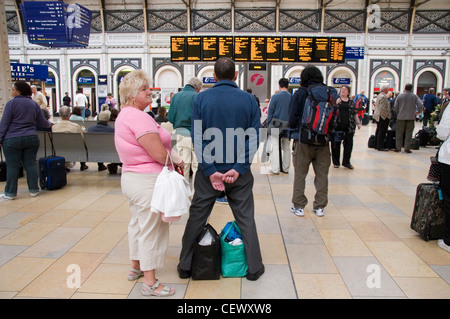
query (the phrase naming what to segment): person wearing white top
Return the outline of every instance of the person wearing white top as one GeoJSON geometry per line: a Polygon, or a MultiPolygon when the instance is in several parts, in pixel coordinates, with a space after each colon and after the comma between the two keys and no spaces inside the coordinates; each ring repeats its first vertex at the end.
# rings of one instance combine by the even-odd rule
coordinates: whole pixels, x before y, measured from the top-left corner
{"type": "Polygon", "coordinates": [[[37,88],[35,85],[31,85],[32,95],[32,99],[39,105],[41,109],[47,109],[48,104],[47,103],[47,99],[45,95],[39,90],[37,88]]]}
{"type": "Polygon", "coordinates": [[[74,106],[77,106],[81,108],[81,113],[84,120],[85,118],[85,113],[86,107],[88,103],[87,97],[82,93],[82,89],[78,89],[74,100],[75,104],[74,106]]]}
{"type": "Polygon", "coordinates": [[[445,227],[445,231],[444,238],[438,240],[438,245],[446,251],[450,252],[450,137],[450,108],[446,108],[443,114],[436,131],[438,138],[444,141],[439,150],[438,155],[438,160],[441,164],[441,173],[440,186],[444,202],[445,227]]]}

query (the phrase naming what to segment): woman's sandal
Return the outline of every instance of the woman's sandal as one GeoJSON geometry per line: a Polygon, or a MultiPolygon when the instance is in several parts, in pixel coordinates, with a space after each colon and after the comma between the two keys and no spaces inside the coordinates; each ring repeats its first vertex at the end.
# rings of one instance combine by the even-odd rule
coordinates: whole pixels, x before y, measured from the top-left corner
{"type": "Polygon", "coordinates": [[[151,287],[144,283],[141,291],[143,296],[151,296],[164,297],[171,296],[175,294],[175,290],[172,291],[172,289],[166,286],[158,293],[153,292],[158,288],[160,284],[159,280],[156,280],[155,284],[151,287]]]}
{"type": "Polygon", "coordinates": [[[144,275],[144,272],[141,270],[136,269],[132,268],[130,270],[131,273],[135,273],[133,274],[128,273],[128,280],[131,281],[137,280],[140,277],[144,275]]]}

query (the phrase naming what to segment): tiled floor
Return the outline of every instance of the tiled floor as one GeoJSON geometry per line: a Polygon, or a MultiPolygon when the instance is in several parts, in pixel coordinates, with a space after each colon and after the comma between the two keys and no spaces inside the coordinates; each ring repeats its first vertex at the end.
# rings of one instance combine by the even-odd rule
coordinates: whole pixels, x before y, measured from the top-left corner
{"type": "MultiPolygon", "coordinates": [[[[307,193],[310,200],[303,219],[290,213],[293,171],[288,175],[267,175],[268,164],[255,163],[252,167],[255,178],[254,194],[256,205],[256,220],[266,273],[256,282],[238,278],[228,278],[215,281],[179,280],[176,270],[186,218],[172,225],[166,267],[157,271],[157,278],[177,289],[173,298],[184,299],[198,298],[265,299],[284,298],[450,298],[450,254],[438,247],[436,241],[424,242],[409,226],[413,208],[416,186],[426,180],[430,156],[436,153],[435,147],[422,148],[412,154],[376,151],[367,147],[368,136],[375,132],[375,125],[371,123],[356,133],[352,162],[356,169],[330,168],[329,204],[325,211],[325,217],[319,218],[310,211],[314,192],[312,168],[307,179],[307,193]]],[[[127,280],[129,265],[127,238],[127,225],[130,215],[128,207],[120,188],[120,175],[110,176],[106,171],[98,172],[95,163],[89,163],[89,170],[80,172],[77,165],[68,176],[68,187],[54,191],[42,191],[40,196],[33,198],[28,195],[25,178],[20,179],[18,199],[11,201],[0,200],[0,298],[143,298],[140,293],[143,279],[133,282],[127,280]],[[81,274],[79,283],[76,274],[81,274]]],[[[216,205],[209,221],[219,231],[233,217],[228,206],[216,205]]]]}

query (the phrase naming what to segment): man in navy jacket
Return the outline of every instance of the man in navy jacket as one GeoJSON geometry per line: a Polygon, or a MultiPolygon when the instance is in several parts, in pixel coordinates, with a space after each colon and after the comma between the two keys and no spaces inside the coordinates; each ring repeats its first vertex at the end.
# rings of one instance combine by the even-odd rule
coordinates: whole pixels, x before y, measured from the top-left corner
{"type": "Polygon", "coordinates": [[[259,136],[260,120],[258,107],[256,101],[252,95],[240,89],[235,82],[238,74],[235,70],[235,64],[230,58],[221,58],[214,65],[214,77],[216,81],[214,87],[198,94],[194,102],[192,117],[192,136],[195,152],[198,162],[198,169],[194,184],[195,192],[190,209],[190,213],[182,241],[182,247],[178,269],[180,278],[189,278],[191,270],[194,243],[206,224],[216,200],[224,191],[235,219],[241,231],[245,249],[248,267],[247,280],[257,280],[264,272],[254,216],[253,185],[254,181],[250,166],[259,144],[259,136]]]}

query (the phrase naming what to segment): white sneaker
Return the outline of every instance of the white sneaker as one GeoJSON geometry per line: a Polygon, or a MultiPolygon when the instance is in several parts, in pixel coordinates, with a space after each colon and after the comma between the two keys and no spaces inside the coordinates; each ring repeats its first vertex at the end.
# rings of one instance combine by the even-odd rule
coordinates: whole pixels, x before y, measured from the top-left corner
{"type": "Polygon", "coordinates": [[[14,197],[11,197],[4,194],[0,194],[0,199],[13,200],[14,200],[14,197]]]}
{"type": "Polygon", "coordinates": [[[316,208],[318,209],[313,209],[313,210],[318,217],[323,217],[324,215],[324,209],[322,208],[316,208]]]}
{"type": "Polygon", "coordinates": [[[302,208],[295,208],[294,204],[291,208],[291,212],[297,216],[302,217],[304,216],[304,209],[302,208]]]}
{"type": "Polygon", "coordinates": [[[40,194],[39,190],[38,192],[30,192],[30,196],[33,197],[35,197],[39,195],[40,194]]]}
{"type": "Polygon", "coordinates": [[[439,239],[438,242],[438,246],[447,251],[448,252],[450,252],[450,246],[446,244],[445,243],[443,239],[439,239]]]}

